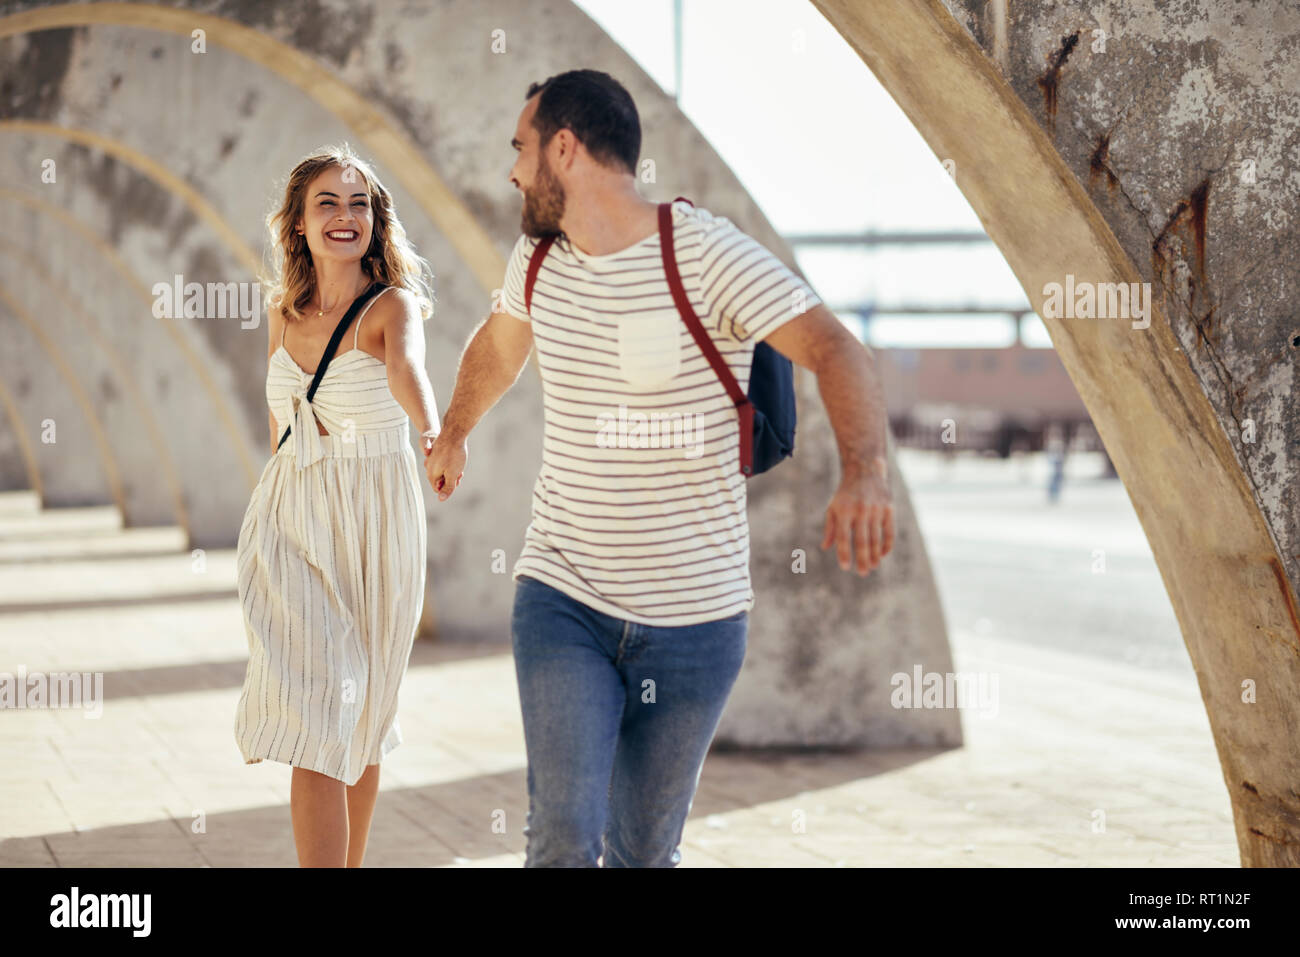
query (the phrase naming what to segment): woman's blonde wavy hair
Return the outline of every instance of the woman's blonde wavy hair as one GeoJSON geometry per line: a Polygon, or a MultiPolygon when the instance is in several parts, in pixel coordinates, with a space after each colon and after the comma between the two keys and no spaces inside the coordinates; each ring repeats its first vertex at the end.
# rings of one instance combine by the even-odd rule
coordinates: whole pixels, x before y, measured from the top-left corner
{"type": "Polygon", "coordinates": [[[279,309],[287,321],[299,321],[316,290],[316,274],[306,236],[296,233],[296,224],[304,214],[308,186],[320,172],[331,167],[355,169],[366,182],[373,216],[371,243],[361,261],[362,270],[374,281],[409,289],[417,297],[422,319],[427,320],[433,313],[435,299],[432,288],[433,274],[428,262],[416,252],[395,212],[392,196],[371,167],[345,143],[341,146],[327,146],[301,160],[289,174],[281,206],[266,219],[273,259],[273,278],[266,282],[270,307],[279,309]]]}

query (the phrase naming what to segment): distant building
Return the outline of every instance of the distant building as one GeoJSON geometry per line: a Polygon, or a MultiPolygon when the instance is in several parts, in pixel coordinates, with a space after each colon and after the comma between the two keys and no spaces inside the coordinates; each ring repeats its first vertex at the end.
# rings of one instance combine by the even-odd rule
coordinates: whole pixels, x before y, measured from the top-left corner
{"type": "Polygon", "coordinates": [[[1003,348],[873,348],[881,375],[894,436],[900,444],[913,447],[992,450],[1005,457],[1016,449],[1041,451],[1048,428],[1055,425],[1074,438],[1074,449],[1102,449],[1083,403],[1054,350],[1028,347],[1019,343],[1003,348]],[[943,441],[950,421],[956,434],[955,443],[943,441]]]}

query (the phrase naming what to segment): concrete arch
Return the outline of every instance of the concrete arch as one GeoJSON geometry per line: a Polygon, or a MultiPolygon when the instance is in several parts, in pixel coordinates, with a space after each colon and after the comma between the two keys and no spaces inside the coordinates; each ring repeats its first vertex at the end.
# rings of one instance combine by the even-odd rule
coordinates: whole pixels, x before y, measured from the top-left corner
{"type": "MultiPolygon", "coordinates": [[[[149,288],[119,253],[79,219],[59,206],[20,190],[0,188],[0,201],[10,201],[28,210],[48,222],[55,223],[75,235],[94,251],[98,260],[116,276],[152,322],[161,322],[167,334],[166,338],[175,346],[175,355],[187,379],[198,383],[202,394],[212,400],[216,414],[214,419],[230,440],[249,487],[256,481],[258,466],[254,465],[229,407],[228,399],[217,386],[194,347],[171,323],[156,318],[152,312],[153,297],[149,288]]],[[[193,544],[195,515],[186,495],[181,514],[185,520],[184,527],[193,544]]],[[[202,493],[195,489],[194,500],[203,501],[202,493]]],[[[168,430],[175,437],[177,423],[168,430]]]]}
{"type": "MultiPolygon", "coordinates": [[[[117,140],[89,131],[30,121],[0,120],[0,134],[9,132],[45,135],[93,147],[127,164],[185,202],[200,220],[214,230],[229,251],[253,274],[258,270],[258,259],[215,208],[196,190],[162,165],[117,140]]],[[[251,487],[260,469],[251,456],[243,431],[236,423],[229,398],[215,383],[201,358],[172,322],[154,317],[180,349],[183,356],[211,400],[219,422],[241,459],[251,487]]],[[[136,284],[147,291],[146,301],[152,304],[154,298],[143,282],[136,280],[136,284]]],[[[104,254],[110,251],[108,244],[96,240],[96,248],[104,254]]],[[[9,191],[0,189],[0,197],[8,195],[9,191]]]]}
{"type": "Polygon", "coordinates": [[[58,124],[28,120],[0,119],[0,133],[43,135],[64,140],[101,151],[130,166],[182,200],[202,223],[212,230],[231,254],[252,274],[259,270],[259,260],[241,236],[197,189],[153,158],[117,139],[89,130],[58,124]]]}
{"type": "MultiPolygon", "coordinates": [[[[1006,6],[920,0],[914,3],[867,5],[846,0],[813,0],[903,108],[938,156],[956,161],[957,181],[1035,304],[1042,302],[1044,286],[1072,274],[1095,282],[1154,283],[1161,289],[1146,330],[1134,331],[1128,321],[1088,321],[1043,317],[1054,344],[1102,436],[1146,531],[1196,669],[1232,804],[1243,865],[1300,865],[1300,807],[1295,786],[1300,768],[1300,628],[1295,591],[1297,559],[1279,546],[1282,519],[1266,522],[1258,488],[1234,447],[1241,431],[1230,399],[1216,410],[1217,388],[1193,369],[1207,317],[1182,316],[1185,297],[1169,283],[1160,243],[1195,215],[1195,199],[1175,208],[1161,236],[1147,235],[1131,194],[1111,204],[1081,184],[1099,172],[1118,182],[1106,149],[1056,145],[1056,111],[1069,108],[1056,94],[1064,62],[1091,24],[1093,12],[1068,3],[1006,19],[1006,6]],[[1009,59],[1008,42],[1025,45],[1037,37],[1065,38],[1043,58],[1009,59]],[[1243,707],[1243,681],[1260,682],[1260,707],[1243,707]],[[1046,114],[1041,122],[1028,103],[1047,96],[1046,114]]],[[[1177,24],[1137,13],[1129,24],[1141,44],[1158,50],[1187,13],[1167,13],[1177,24]]],[[[1261,9],[1269,34],[1300,39],[1300,13],[1261,9]]],[[[1275,131],[1241,122],[1225,136],[1235,140],[1249,131],[1263,141],[1295,134],[1295,115],[1275,131]]],[[[1124,115],[1136,123],[1149,70],[1139,64],[1124,115]]],[[[1201,48],[1207,23],[1186,24],[1189,43],[1201,48]]],[[[1179,135],[1156,122],[1146,129],[1156,141],[1179,135]]],[[[1109,28],[1123,13],[1111,8],[1098,12],[1109,28]]],[[[1161,168],[1166,182],[1180,171],[1161,168]]],[[[1156,206],[1152,219],[1169,215],[1156,206]]]]}
{"type": "Polygon", "coordinates": [[[36,452],[31,440],[23,426],[21,413],[16,399],[2,378],[0,381],[0,406],[18,447],[29,487],[37,494],[39,501],[44,499],[44,485],[37,462],[36,452]]]}
{"type": "Polygon", "coordinates": [[[75,402],[85,418],[111,495],[115,504],[125,513],[126,503],[121,473],[112,451],[112,446],[94,402],[90,399],[80,378],[42,327],[32,316],[4,287],[0,285],[0,303],[27,328],[39,345],[51,368],[61,381],[62,387],[75,402]]]}
{"type": "Polygon", "coordinates": [[[23,429],[34,433],[32,437],[38,465],[43,472],[43,503],[48,507],[80,507],[104,503],[119,507],[122,499],[121,481],[110,454],[106,454],[106,443],[101,422],[65,363],[59,364],[47,340],[34,327],[30,317],[19,317],[21,306],[4,289],[0,289],[0,313],[7,340],[13,347],[0,352],[0,373],[11,383],[23,429]],[[52,426],[54,441],[42,441],[52,426]]]}
{"type": "MultiPolygon", "coordinates": [[[[39,259],[17,244],[0,237],[0,254],[7,255],[21,262],[24,267],[40,278],[42,287],[51,290],[63,305],[65,313],[83,329],[86,336],[104,355],[115,372],[114,386],[123,390],[129,399],[139,422],[143,424],[153,445],[172,504],[172,520],[188,533],[189,519],[177,466],[154,413],[142,394],[120,353],[100,332],[82,303],[77,302],[49,273],[39,259]]],[[[123,513],[129,524],[132,509],[129,501],[123,513]]],[[[124,466],[117,464],[120,473],[124,466]]]]}
{"type": "Polygon", "coordinates": [[[185,6],[115,2],[66,4],[40,8],[0,18],[0,37],[33,31],[100,24],[154,29],[190,37],[195,30],[204,30],[208,38],[280,75],[304,94],[317,101],[355,131],[369,153],[386,165],[422,205],[426,214],[455,245],[485,291],[495,288],[504,268],[504,260],[480,224],[399,127],[350,86],[302,51],[231,19],[192,10],[185,6]]]}

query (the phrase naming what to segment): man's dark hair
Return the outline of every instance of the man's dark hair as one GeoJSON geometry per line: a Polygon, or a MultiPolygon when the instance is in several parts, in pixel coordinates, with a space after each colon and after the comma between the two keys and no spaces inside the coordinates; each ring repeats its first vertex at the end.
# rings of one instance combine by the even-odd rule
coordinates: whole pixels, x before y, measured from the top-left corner
{"type": "Polygon", "coordinates": [[[596,161],[606,166],[621,165],[630,173],[635,173],[641,142],[641,131],[638,113],[632,98],[623,86],[607,73],[582,68],[555,75],[540,83],[533,82],[529,87],[525,99],[541,94],[531,125],[540,133],[540,145],[544,148],[556,132],[563,128],[569,129],[596,161]]]}

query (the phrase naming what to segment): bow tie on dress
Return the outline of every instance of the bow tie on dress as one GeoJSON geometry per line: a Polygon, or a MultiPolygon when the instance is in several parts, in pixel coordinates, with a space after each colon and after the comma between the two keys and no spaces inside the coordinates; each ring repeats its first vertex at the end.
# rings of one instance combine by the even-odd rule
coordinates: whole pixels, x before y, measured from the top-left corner
{"type": "Polygon", "coordinates": [[[300,471],[308,467],[324,456],[324,450],[312,403],[307,399],[308,383],[290,392],[284,401],[285,420],[291,424],[291,439],[295,444],[296,469],[300,471]]]}

